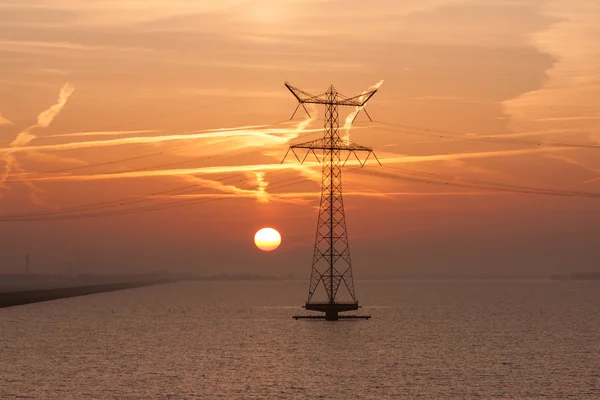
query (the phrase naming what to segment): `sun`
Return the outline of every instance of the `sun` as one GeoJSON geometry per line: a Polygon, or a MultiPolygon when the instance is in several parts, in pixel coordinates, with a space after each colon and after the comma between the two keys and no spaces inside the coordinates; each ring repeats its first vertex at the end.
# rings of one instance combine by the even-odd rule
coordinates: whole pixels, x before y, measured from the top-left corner
{"type": "Polygon", "coordinates": [[[280,233],[276,230],[272,228],[263,228],[255,233],[254,240],[255,244],[260,250],[267,251],[272,251],[278,248],[281,242],[281,237],[280,233]]]}

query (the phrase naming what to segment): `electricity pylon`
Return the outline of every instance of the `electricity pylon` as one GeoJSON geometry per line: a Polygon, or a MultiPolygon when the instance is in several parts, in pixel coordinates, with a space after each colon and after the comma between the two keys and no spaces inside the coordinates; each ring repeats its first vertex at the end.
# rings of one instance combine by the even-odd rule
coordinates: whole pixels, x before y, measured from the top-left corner
{"type": "MultiPolygon", "coordinates": [[[[325,104],[325,121],[323,138],[290,146],[282,162],[291,151],[299,162],[303,163],[311,152],[322,165],[322,183],[320,205],[309,289],[308,300],[304,306],[306,310],[324,312],[326,320],[338,320],[340,312],[356,310],[360,307],[355,293],[342,194],[342,168],[353,154],[362,167],[372,155],[379,161],[371,148],[359,145],[340,137],[338,106],[356,107],[355,114],[362,110],[370,98],[376,93],[377,89],[370,90],[360,95],[352,97],[343,96],[331,85],[325,94],[313,95],[284,83],[299,102],[292,119],[301,105],[309,116],[305,104],[325,104]],[[316,295],[324,289],[324,300],[316,300],[315,295],[316,295]],[[301,159],[296,151],[305,151],[304,155],[301,159]],[[364,161],[358,156],[366,153],[364,161]],[[350,300],[339,300],[344,297],[350,300]],[[321,153],[320,159],[316,151],[321,153]],[[341,156],[347,152],[346,158],[341,156]],[[342,288],[344,293],[338,292],[342,288]]],[[[368,318],[368,316],[343,316],[340,318],[368,318]]],[[[323,316],[310,316],[315,319],[323,316]]],[[[293,318],[302,318],[307,316],[297,316],[293,318]]]]}

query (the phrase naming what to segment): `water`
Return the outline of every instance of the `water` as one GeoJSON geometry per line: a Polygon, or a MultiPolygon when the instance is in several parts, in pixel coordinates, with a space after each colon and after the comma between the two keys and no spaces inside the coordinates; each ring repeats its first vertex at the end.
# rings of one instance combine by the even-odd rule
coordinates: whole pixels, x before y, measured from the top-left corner
{"type": "Polygon", "coordinates": [[[356,287],[373,319],[332,322],[291,319],[305,296],[306,282],[270,282],[185,282],[62,300],[0,310],[0,399],[24,398],[47,399],[244,399],[248,398],[271,399],[506,398],[600,398],[600,282],[506,281],[358,281],[356,287]]]}

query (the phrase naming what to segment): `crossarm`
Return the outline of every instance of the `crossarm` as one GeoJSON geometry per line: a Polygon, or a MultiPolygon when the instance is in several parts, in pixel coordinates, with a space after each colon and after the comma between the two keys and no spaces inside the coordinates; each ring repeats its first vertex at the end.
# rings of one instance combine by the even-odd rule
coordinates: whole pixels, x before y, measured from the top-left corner
{"type": "Polygon", "coordinates": [[[327,100],[325,94],[323,94],[316,96],[307,92],[294,87],[289,84],[290,83],[285,82],[284,84],[288,89],[301,104],[309,103],[318,104],[325,104],[327,100]]]}
{"type": "MultiPolygon", "coordinates": [[[[325,94],[315,95],[312,94],[292,86],[286,82],[284,84],[297,100],[301,104],[305,104],[309,103],[314,104],[330,104],[331,102],[326,93],[325,94]]],[[[341,95],[334,104],[341,106],[346,106],[363,107],[367,102],[377,91],[377,89],[365,93],[348,98],[341,95]]]]}
{"type": "Polygon", "coordinates": [[[344,105],[351,106],[363,107],[367,102],[377,91],[377,89],[376,89],[357,96],[338,101],[339,106],[340,105],[344,105]]]}

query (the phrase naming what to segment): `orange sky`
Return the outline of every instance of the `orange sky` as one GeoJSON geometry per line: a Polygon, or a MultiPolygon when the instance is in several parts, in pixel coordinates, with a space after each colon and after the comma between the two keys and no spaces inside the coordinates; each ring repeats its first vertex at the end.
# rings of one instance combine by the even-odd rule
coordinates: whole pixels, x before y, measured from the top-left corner
{"type": "MultiPolygon", "coordinates": [[[[319,137],[324,109],[311,107],[312,120],[301,114],[287,122],[296,105],[283,82],[320,94],[332,83],[342,94],[355,95],[382,79],[386,81],[367,107],[374,123],[361,114],[351,132],[352,141],[373,147],[384,166],[348,171],[344,176],[345,202],[356,277],[455,275],[536,276],[597,269],[600,201],[589,194],[600,192],[600,96],[600,3],[589,0],[384,0],[376,1],[274,0],[270,1],[100,0],[0,0],[0,269],[0,273],[21,271],[25,253],[30,252],[34,271],[63,272],[71,261],[80,272],[131,272],[159,269],[204,273],[243,272],[309,277],[320,177],[318,164],[279,163],[290,144],[319,137]],[[258,252],[252,242],[255,231],[264,226],[276,227],[284,237],[281,248],[271,253],[258,252]],[[6,222],[6,216],[26,213],[39,218],[26,222],[6,222]],[[523,194],[537,187],[561,196],[523,194]]],[[[352,109],[342,109],[340,124],[352,109]]]]}

